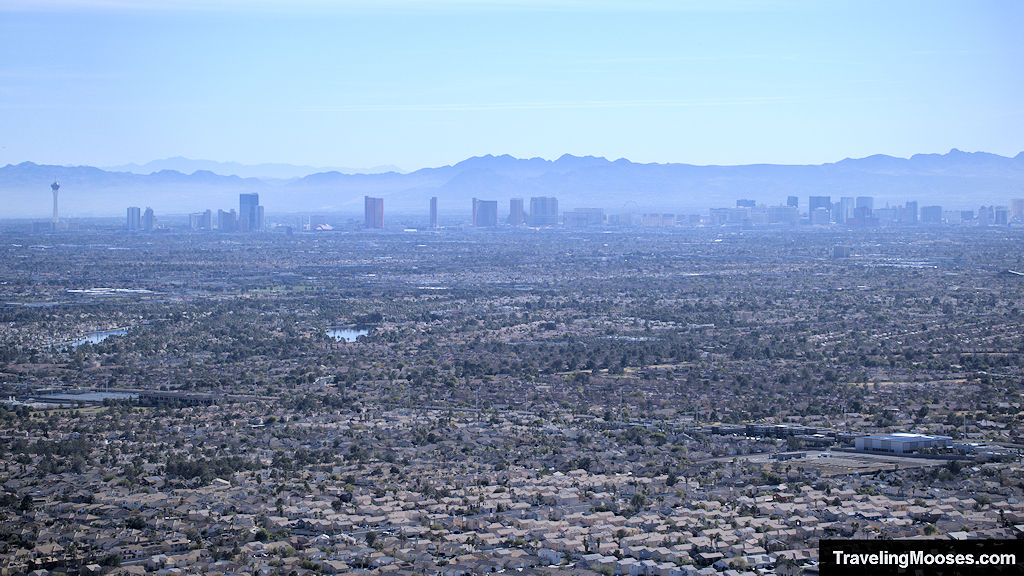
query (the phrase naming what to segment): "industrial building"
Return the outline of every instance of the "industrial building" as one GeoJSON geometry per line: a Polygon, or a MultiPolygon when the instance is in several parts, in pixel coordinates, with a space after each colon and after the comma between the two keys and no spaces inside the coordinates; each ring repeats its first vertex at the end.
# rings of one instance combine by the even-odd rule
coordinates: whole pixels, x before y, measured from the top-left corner
{"type": "Polygon", "coordinates": [[[908,454],[917,452],[924,449],[952,447],[952,438],[947,436],[936,436],[913,433],[895,433],[891,434],[862,436],[855,439],[855,448],[860,451],[899,454],[908,454]]]}

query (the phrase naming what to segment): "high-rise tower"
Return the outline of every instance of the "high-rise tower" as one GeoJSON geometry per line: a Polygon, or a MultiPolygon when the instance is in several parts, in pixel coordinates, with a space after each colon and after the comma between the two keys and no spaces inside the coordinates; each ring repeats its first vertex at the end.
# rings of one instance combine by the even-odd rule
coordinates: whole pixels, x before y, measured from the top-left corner
{"type": "Polygon", "coordinates": [[[262,230],[263,224],[260,212],[259,197],[257,193],[241,193],[239,199],[238,227],[243,232],[253,232],[262,230]]]}
{"type": "Polygon", "coordinates": [[[126,229],[129,231],[139,231],[141,228],[141,211],[140,207],[128,207],[126,213],[126,229]]]}
{"type": "Polygon", "coordinates": [[[522,198],[510,198],[510,205],[508,223],[513,226],[520,226],[526,223],[524,207],[524,203],[522,198]]]}
{"type": "Polygon", "coordinates": [[[497,201],[491,200],[480,200],[474,197],[472,200],[472,225],[475,227],[493,227],[497,225],[497,201]]]}
{"type": "Polygon", "coordinates": [[[533,227],[557,226],[558,222],[558,202],[556,197],[531,197],[530,202],[529,224],[533,227]]]}
{"type": "Polygon", "coordinates": [[[383,199],[366,196],[364,198],[364,227],[368,228],[383,229],[383,199]]]}
{"type": "Polygon", "coordinates": [[[60,188],[60,184],[56,180],[51,184],[51,188],[53,196],[53,210],[52,221],[55,226],[59,223],[58,198],[58,192],[60,188]]]}

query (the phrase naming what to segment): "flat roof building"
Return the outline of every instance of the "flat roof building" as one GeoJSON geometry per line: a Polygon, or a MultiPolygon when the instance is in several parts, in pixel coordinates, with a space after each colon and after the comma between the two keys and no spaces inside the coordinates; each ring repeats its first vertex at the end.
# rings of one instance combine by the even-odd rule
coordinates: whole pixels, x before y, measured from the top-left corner
{"type": "Polygon", "coordinates": [[[383,198],[379,198],[364,196],[364,227],[374,229],[383,229],[383,198]]]}
{"type": "Polygon", "coordinates": [[[254,232],[263,230],[262,214],[259,203],[259,197],[257,193],[243,193],[239,195],[238,229],[243,232],[254,232]]]}
{"type": "Polygon", "coordinates": [[[871,435],[855,438],[855,448],[860,451],[899,454],[908,454],[917,452],[923,449],[952,446],[952,438],[947,436],[936,436],[913,433],[892,433],[894,434],[871,435]]]}
{"type": "Polygon", "coordinates": [[[475,227],[495,227],[497,224],[497,201],[489,200],[480,200],[474,197],[472,200],[472,225],[475,227]]]}

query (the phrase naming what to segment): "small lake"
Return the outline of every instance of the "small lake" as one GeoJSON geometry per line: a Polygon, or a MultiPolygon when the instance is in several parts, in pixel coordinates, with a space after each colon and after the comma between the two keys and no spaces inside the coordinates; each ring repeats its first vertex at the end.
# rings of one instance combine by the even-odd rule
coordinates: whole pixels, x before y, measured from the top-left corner
{"type": "Polygon", "coordinates": [[[327,336],[333,339],[337,342],[355,342],[359,336],[368,335],[369,331],[368,329],[346,328],[331,328],[326,331],[327,336]]]}
{"type": "Polygon", "coordinates": [[[96,344],[112,336],[119,336],[127,334],[126,330],[117,329],[115,330],[111,330],[95,332],[87,334],[85,337],[72,343],[72,348],[76,348],[84,343],[96,344]]]}

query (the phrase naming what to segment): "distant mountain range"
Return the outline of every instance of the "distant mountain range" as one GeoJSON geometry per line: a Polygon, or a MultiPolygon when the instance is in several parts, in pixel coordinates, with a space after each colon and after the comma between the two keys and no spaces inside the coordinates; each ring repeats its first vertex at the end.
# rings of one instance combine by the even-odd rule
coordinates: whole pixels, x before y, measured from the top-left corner
{"type": "MultiPolygon", "coordinates": [[[[611,161],[600,157],[565,155],[551,162],[542,158],[521,159],[506,155],[474,157],[450,166],[420,169],[412,173],[350,174],[335,170],[287,178],[222,175],[211,169],[195,169],[190,172],[162,169],[151,173],[105,170],[93,167],[38,165],[30,162],[0,168],[0,217],[47,217],[50,211],[50,184],[55,179],[61,183],[61,213],[70,217],[123,215],[127,206],[151,206],[159,215],[238,207],[238,193],[258,192],[268,215],[285,213],[361,214],[364,194],[384,198],[385,214],[425,214],[431,195],[438,197],[441,214],[468,214],[473,197],[499,201],[499,215],[507,209],[509,197],[557,196],[561,210],[579,207],[603,207],[608,213],[647,212],[697,213],[712,207],[734,206],[737,199],[750,199],[770,205],[785,203],[787,195],[800,197],[800,206],[805,208],[808,195],[873,196],[877,207],[916,199],[920,205],[941,205],[948,208],[976,208],[988,204],[1008,204],[1010,199],[1024,197],[1024,153],[1011,158],[982,152],[969,153],[953,149],[948,154],[919,154],[907,159],[880,155],[819,165],[700,166],[687,164],[636,164],[625,159],[611,161]]],[[[233,164],[171,159],[161,162],[178,162],[184,171],[201,164],[223,171],[233,164]]]]}
{"type": "Polygon", "coordinates": [[[181,157],[174,157],[151,161],[143,165],[133,164],[106,167],[102,167],[103,170],[114,172],[129,172],[137,174],[147,174],[167,170],[176,171],[185,174],[191,174],[197,171],[208,171],[220,175],[230,175],[268,179],[285,179],[298,178],[318,172],[336,171],[351,174],[362,173],[371,174],[389,172],[402,172],[399,168],[392,165],[367,168],[317,167],[279,163],[264,163],[253,165],[248,165],[235,162],[222,162],[192,159],[181,157]]]}

